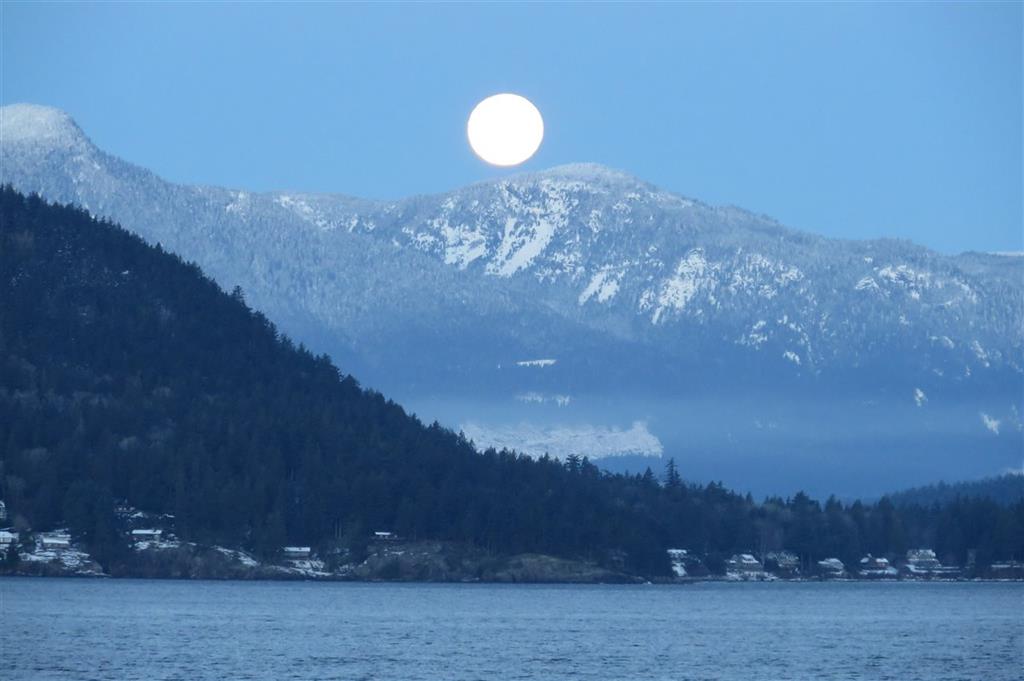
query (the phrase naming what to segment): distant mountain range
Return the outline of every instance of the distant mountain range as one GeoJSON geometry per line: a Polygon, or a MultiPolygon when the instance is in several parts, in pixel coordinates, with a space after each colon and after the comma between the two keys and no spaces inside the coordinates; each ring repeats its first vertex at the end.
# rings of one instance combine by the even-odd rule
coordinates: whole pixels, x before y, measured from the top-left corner
{"type": "Polygon", "coordinates": [[[0,109],[0,181],[56,201],[77,203],[200,265],[226,290],[242,286],[248,302],[313,349],[329,352],[340,366],[429,418],[460,427],[480,444],[505,444],[557,455],[585,449],[609,467],[643,467],[659,456],[675,456],[685,475],[764,492],[788,491],[799,485],[817,493],[856,496],[934,480],[976,477],[1022,466],[1021,397],[1024,386],[1024,257],[976,253],[948,256],[903,241],[841,241],[789,230],[769,218],[730,207],[714,207],[661,190],[625,174],[595,165],[574,165],[477,184],[445,194],[388,202],[292,192],[261,193],[174,184],[96,148],[68,115],[50,108],[15,104],[0,109]]]}

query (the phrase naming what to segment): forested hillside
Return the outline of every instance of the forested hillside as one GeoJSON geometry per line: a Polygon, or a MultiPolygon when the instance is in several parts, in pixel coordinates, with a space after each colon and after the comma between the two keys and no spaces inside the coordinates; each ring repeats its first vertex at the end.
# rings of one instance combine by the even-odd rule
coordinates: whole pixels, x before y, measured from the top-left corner
{"type": "Polygon", "coordinates": [[[758,503],[714,485],[686,485],[672,467],[661,482],[655,475],[609,475],[584,460],[535,460],[505,452],[477,452],[466,439],[436,425],[426,426],[397,405],[338,371],[327,356],[316,356],[282,336],[264,316],[247,308],[242,291],[227,295],[195,266],[79,209],[52,205],[5,187],[0,192],[0,467],[3,497],[15,525],[42,530],[65,524],[106,564],[121,559],[122,541],[115,525],[115,502],[175,516],[175,531],[186,540],[241,546],[271,557],[289,542],[322,548],[362,542],[374,530],[391,530],[404,537],[464,541],[497,553],[538,552],[593,561],[652,576],[669,571],[664,549],[677,545],[720,555],[742,550],[788,548],[807,561],[833,555],[851,561],[867,550],[882,556],[924,544],[961,562],[969,549],[978,549],[979,560],[1024,556],[1024,504],[1003,507],[981,499],[934,507],[898,509],[886,499],[876,505],[819,504],[804,495],[758,503]]]}
{"type": "Polygon", "coordinates": [[[891,495],[893,502],[900,506],[918,505],[925,506],[936,504],[947,504],[958,498],[974,498],[987,499],[1003,505],[1011,505],[1024,501],[1024,475],[1017,473],[1008,473],[1003,475],[980,480],[951,483],[942,482],[901,491],[891,495]]]}

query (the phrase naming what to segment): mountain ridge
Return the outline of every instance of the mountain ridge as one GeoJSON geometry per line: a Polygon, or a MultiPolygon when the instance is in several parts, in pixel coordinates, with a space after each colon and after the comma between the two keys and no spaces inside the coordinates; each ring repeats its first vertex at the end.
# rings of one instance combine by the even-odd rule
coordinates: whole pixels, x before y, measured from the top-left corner
{"type": "Polygon", "coordinates": [[[735,475],[771,476],[770,461],[810,447],[848,448],[867,432],[891,453],[912,444],[903,485],[993,472],[1016,464],[1024,356],[1024,260],[992,255],[943,255],[904,240],[839,240],[795,230],[741,208],[709,206],[596,164],[573,164],[473,184],[447,193],[380,202],[333,194],[246,191],[175,184],[93,147],[12,141],[3,136],[5,112],[0,116],[1,182],[109,216],[147,239],[198,263],[227,290],[241,285],[250,303],[309,346],[329,353],[348,371],[448,425],[490,425],[507,440],[509,426],[522,421],[524,438],[540,428],[616,433],[646,422],[667,453],[692,458],[698,475],[715,476],[716,462],[737,460],[735,475]],[[932,469],[924,453],[938,446],[946,463],[932,469]],[[817,430],[806,415],[833,403],[817,430]],[[718,404],[704,419],[679,416],[718,404]],[[955,461],[983,467],[956,475],[955,461]],[[551,366],[519,365],[538,358],[554,358],[551,366]],[[756,462],[742,451],[773,451],[756,462]],[[980,448],[986,454],[968,460],[966,452],[980,448]]]}

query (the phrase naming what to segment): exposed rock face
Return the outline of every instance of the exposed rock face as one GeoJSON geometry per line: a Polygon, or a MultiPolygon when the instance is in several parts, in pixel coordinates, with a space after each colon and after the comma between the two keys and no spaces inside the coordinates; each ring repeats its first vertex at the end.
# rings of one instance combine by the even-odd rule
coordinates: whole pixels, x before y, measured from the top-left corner
{"type": "Polygon", "coordinates": [[[355,566],[341,568],[344,575],[361,579],[378,580],[463,582],[470,581],[496,582],[621,583],[640,581],[637,577],[605,569],[586,562],[569,560],[540,554],[524,554],[508,557],[498,556],[466,546],[447,542],[402,542],[376,545],[365,561],[355,566]]]}
{"type": "Polygon", "coordinates": [[[562,583],[633,583],[644,581],[637,577],[599,567],[590,563],[567,560],[541,554],[521,554],[504,560],[491,571],[485,571],[484,576],[486,581],[502,582],[533,583],[553,582],[562,583]]]}
{"type": "Polygon", "coordinates": [[[643,581],[637,577],[601,568],[590,563],[537,554],[499,556],[465,544],[436,541],[391,541],[372,544],[363,560],[352,560],[351,555],[344,552],[327,561],[315,560],[262,562],[244,551],[216,546],[203,546],[187,542],[165,541],[136,544],[106,572],[87,554],[75,548],[68,558],[27,555],[15,566],[0,565],[0,573],[40,576],[101,576],[168,579],[309,580],[445,582],[629,583],[643,581]]]}

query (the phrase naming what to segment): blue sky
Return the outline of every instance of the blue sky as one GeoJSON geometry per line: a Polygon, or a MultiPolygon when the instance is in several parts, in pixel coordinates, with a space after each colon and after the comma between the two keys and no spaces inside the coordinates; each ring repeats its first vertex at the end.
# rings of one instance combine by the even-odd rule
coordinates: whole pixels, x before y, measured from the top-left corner
{"type": "Polygon", "coordinates": [[[507,173],[477,161],[465,141],[464,122],[475,102],[493,92],[514,91],[533,99],[546,119],[546,140],[526,170],[583,160],[604,163],[684,195],[717,204],[734,204],[769,215],[793,227],[845,238],[891,236],[911,239],[942,251],[1022,249],[1022,4],[989,4],[567,5],[114,4],[98,5],[3,2],[0,101],[50,104],[70,112],[100,147],[176,181],[249,188],[331,191],[382,199],[442,191],[507,173]]]}

